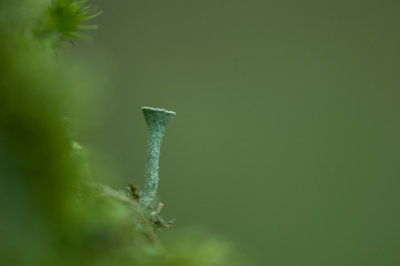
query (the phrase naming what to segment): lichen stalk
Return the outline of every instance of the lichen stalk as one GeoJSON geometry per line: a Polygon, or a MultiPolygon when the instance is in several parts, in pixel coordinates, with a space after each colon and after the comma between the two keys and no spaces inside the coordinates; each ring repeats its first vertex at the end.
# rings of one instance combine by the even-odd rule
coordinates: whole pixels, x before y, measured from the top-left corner
{"type": "Polygon", "coordinates": [[[164,109],[149,107],[141,107],[148,127],[147,154],[145,173],[145,184],[142,197],[141,196],[140,202],[143,207],[148,207],[155,197],[158,188],[158,184],[159,178],[158,176],[160,151],[162,139],[167,125],[174,117],[177,113],[170,111],[164,109]]]}

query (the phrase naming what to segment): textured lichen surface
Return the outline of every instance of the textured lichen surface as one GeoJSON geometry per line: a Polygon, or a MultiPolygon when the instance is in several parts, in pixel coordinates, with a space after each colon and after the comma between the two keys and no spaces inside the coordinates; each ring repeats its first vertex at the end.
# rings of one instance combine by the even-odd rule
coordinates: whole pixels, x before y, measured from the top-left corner
{"type": "MultiPolygon", "coordinates": [[[[80,81],[72,78],[69,70],[58,66],[61,59],[55,55],[65,39],[77,37],[77,30],[86,28],[79,25],[93,15],[86,6],[86,1],[59,0],[55,1],[19,0],[2,0],[0,4],[0,207],[1,214],[0,227],[0,264],[9,266],[18,265],[99,265],[223,265],[227,247],[213,241],[173,240],[172,244],[164,245],[158,240],[156,229],[165,224],[159,216],[159,211],[141,207],[133,184],[127,189],[118,190],[96,183],[96,177],[91,175],[83,147],[70,138],[64,118],[68,105],[68,98],[80,81]]],[[[143,193],[153,199],[157,188],[159,147],[165,126],[175,113],[153,108],[143,108],[149,128],[149,149],[146,172],[146,187],[143,193]]]]}
{"type": "Polygon", "coordinates": [[[175,116],[175,112],[159,108],[147,107],[143,107],[142,110],[146,121],[148,126],[147,158],[146,161],[145,184],[143,196],[141,200],[142,205],[146,207],[152,202],[156,195],[158,184],[159,179],[158,175],[160,151],[162,139],[167,125],[175,116]]]}

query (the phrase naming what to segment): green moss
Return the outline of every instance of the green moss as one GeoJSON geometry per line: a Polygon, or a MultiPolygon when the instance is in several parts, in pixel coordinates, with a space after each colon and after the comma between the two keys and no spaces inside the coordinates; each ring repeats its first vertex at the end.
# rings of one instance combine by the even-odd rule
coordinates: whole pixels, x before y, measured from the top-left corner
{"type": "Polygon", "coordinates": [[[59,39],[69,40],[82,38],[82,35],[77,31],[98,29],[96,25],[89,25],[85,23],[101,14],[101,12],[94,12],[92,5],[87,4],[88,0],[75,1],[77,0],[54,0],[52,4],[48,8],[36,25],[34,32],[37,36],[41,37],[50,35],[55,36],[59,39]]]}

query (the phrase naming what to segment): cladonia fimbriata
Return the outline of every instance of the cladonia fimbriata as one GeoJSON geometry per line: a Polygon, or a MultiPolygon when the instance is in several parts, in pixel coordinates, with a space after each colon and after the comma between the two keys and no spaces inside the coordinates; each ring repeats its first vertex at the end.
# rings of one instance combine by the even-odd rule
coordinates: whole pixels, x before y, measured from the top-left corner
{"type": "Polygon", "coordinates": [[[147,107],[141,107],[148,127],[147,154],[145,173],[145,183],[143,193],[140,202],[143,207],[148,207],[155,197],[157,191],[159,178],[158,175],[159,163],[160,149],[163,135],[167,125],[174,118],[176,114],[175,112],[159,108],[147,107]]]}

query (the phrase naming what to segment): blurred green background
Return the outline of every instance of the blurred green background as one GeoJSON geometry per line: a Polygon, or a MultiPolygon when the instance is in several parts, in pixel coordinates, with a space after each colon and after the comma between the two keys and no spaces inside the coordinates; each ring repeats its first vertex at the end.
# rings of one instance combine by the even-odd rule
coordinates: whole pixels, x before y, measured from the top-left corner
{"type": "Polygon", "coordinates": [[[94,4],[105,12],[96,21],[100,28],[93,33],[95,42],[80,43],[64,52],[76,54],[95,68],[105,88],[85,110],[89,123],[78,126],[78,140],[94,151],[92,159],[102,165],[97,175],[99,180],[115,187],[131,182],[143,186],[146,137],[146,126],[139,107],[145,105],[166,108],[177,112],[177,116],[167,130],[160,162],[160,199],[165,203],[164,216],[177,219],[174,229],[164,233],[165,237],[188,226],[198,226],[231,241],[257,264],[283,266],[344,265],[400,265],[400,160],[400,127],[399,122],[400,104],[400,1],[311,1],[307,0],[237,1],[216,0],[188,1],[117,1],[93,0],[94,4]],[[102,178],[107,169],[118,172],[121,178],[114,180],[102,178]]]}

